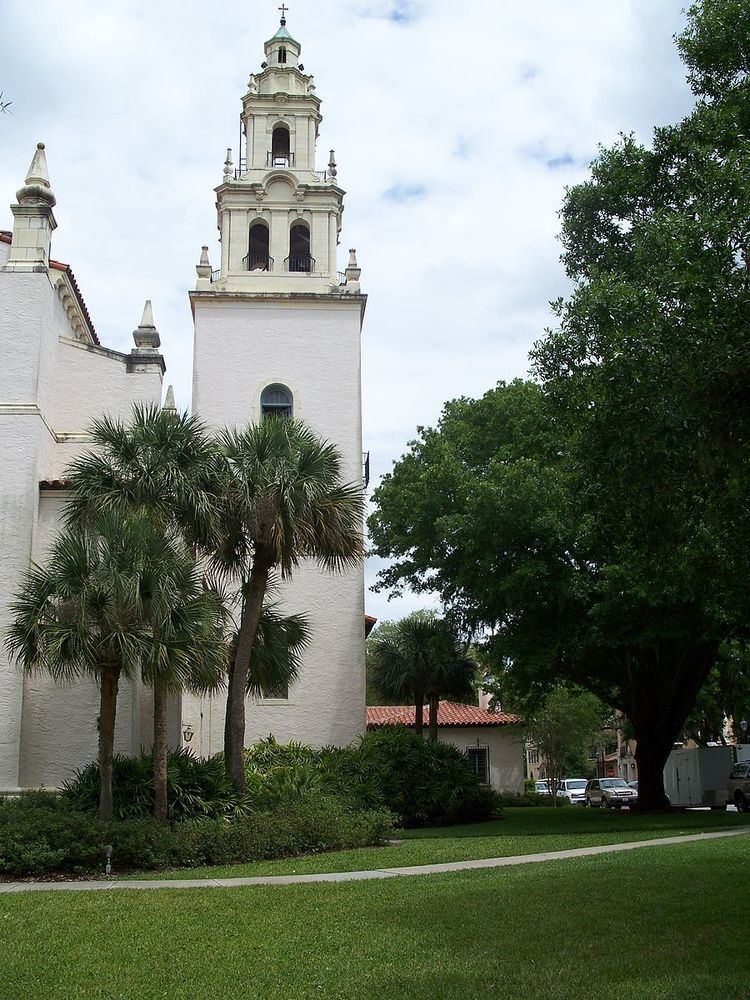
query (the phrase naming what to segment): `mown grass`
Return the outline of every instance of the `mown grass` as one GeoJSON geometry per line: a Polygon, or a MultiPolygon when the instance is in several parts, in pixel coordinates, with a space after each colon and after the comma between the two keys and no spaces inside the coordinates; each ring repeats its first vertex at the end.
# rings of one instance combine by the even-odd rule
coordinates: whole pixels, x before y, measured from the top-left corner
{"type": "Polygon", "coordinates": [[[746,1000],[750,995],[750,956],[745,929],[750,886],[750,838],[744,837],[498,870],[340,884],[189,890],[120,891],[97,893],[36,893],[0,897],[0,999],[5,1000],[124,1000],[168,998],[295,1000],[317,996],[326,1000],[481,1000],[500,997],[592,1000],[611,995],[623,1000],[746,1000]]]}
{"type": "Polygon", "coordinates": [[[562,809],[542,808],[507,808],[502,820],[471,825],[402,831],[397,836],[406,840],[402,845],[332,852],[301,857],[236,865],[198,868],[128,876],[132,878],[221,878],[357,871],[519,855],[679,835],[748,824],[748,819],[736,813],[690,812],[675,812],[654,816],[567,807],[562,809]]]}

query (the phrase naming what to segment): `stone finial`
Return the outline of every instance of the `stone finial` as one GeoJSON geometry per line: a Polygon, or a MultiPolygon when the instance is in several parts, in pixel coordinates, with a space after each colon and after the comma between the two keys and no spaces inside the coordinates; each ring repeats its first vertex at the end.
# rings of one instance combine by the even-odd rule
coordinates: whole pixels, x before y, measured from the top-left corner
{"type": "Polygon", "coordinates": [[[352,248],[349,252],[349,261],[345,272],[347,283],[352,282],[359,282],[361,275],[361,269],[357,263],[356,249],[352,248]]]}
{"type": "Polygon", "coordinates": [[[227,147],[227,156],[224,165],[224,181],[226,182],[233,179],[234,172],[232,156],[232,149],[227,147]]]}
{"type": "Polygon", "coordinates": [[[45,144],[40,142],[37,145],[26,179],[26,184],[38,184],[48,188],[50,187],[49,174],[45,151],[45,144]]]}
{"type": "Polygon", "coordinates": [[[209,250],[208,246],[204,245],[201,252],[200,261],[196,268],[196,272],[199,279],[206,279],[210,281],[212,271],[209,256],[209,250]]]}
{"type": "Polygon", "coordinates": [[[152,352],[156,352],[161,343],[159,334],[155,326],[151,300],[146,300],[141,321],[137,329],[133,332],[133,336],[136,347],[135,353],[152,352]]]}
{"type": "Polygon", "coordinates": [[[28,170],[24,185],[16,194],[19,205],[38,205],[42,204],[52,207],[57,203],[51,188],[45,150],[45,143],[38,143],[28,170]]]}
{"type": "Polygon", "coordinates": [[[257,93],[257,85],[256,78],[254,74],[250,74],[248,82],[248,93],[257,93]]]}
{"type": "Polygon", "coordinates": [[[167,391],[165,400],[162,409],[166,412],[177,414],[177,410],[174,393],[173,386],[169,384],[167,391]]]}
{"type": "Polygon", "coordinates": [[[327,172],[327,179],[334,180],[337,176],[337,166],[335,158],[335,151],[331,149],[329,160],[327,172]]]}

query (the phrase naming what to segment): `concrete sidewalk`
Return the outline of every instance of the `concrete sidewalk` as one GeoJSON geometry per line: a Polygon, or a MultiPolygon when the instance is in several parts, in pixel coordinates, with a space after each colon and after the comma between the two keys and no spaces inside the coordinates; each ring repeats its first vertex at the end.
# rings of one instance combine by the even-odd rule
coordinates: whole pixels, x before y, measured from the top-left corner
{"type": "Polygon", "coordinates": [[[242,878],[179,880],[132,880],[0,883],[0,894],[41,891],[99,891],[125,889],[136,890],[215,888],[228,888],[263,885],[284,885],[308,883],[336,883],[507,867],[542,862],[617,853],[648,847],[657,847],[713,840],[750,834],[750,826],[731,830],[671,837],[534,854],[406,867],[398,867],[366,871],[280,876],[262,876],[242,878]]]}

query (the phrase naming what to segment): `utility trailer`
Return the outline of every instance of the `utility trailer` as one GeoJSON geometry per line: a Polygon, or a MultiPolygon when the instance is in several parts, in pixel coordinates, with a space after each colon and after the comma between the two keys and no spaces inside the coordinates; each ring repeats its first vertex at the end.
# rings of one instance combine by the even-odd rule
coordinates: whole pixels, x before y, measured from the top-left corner
{"type": "Polygon", "coordinates": [[[669,756],[664,771],[665,790],[673,807],[709,807],[713,809],[725,809],[728,800],[727,787],[729,775],[734,762],[732,747],[722,746],[675,749],[669,756]]]}

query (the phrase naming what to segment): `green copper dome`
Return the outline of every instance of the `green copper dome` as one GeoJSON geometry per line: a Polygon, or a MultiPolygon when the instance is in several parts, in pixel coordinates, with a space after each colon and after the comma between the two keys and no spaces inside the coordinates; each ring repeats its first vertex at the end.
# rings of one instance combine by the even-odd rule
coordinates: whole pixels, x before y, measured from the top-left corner
{"type": "Polygon", "coordinates": [[[301,48],[300,43],[291,36],[286,27],[285,18],[276,33],[266,44],[270,44],[275,41],[289,41],[301,48]]]}

